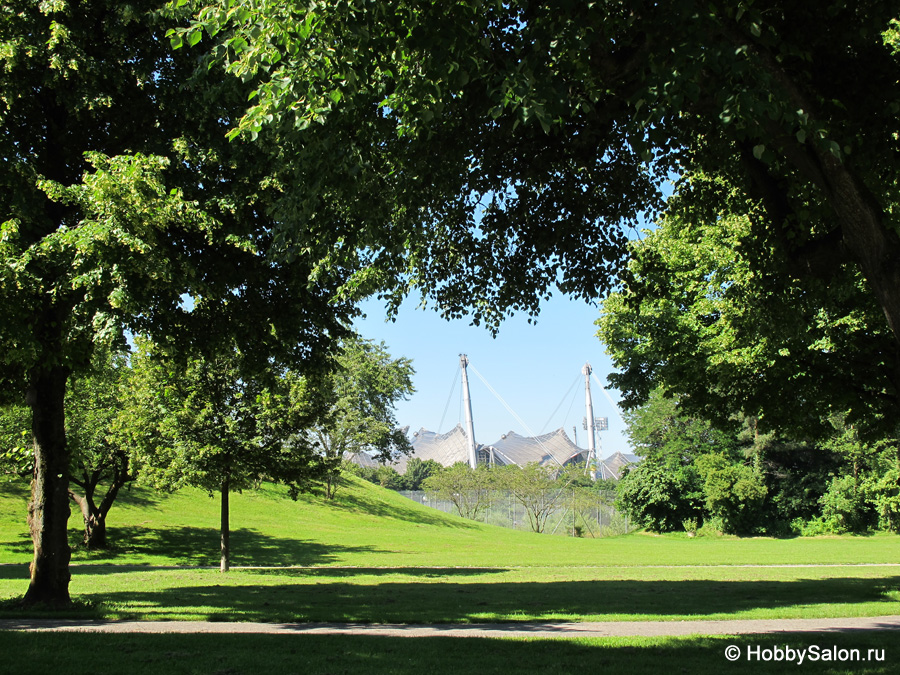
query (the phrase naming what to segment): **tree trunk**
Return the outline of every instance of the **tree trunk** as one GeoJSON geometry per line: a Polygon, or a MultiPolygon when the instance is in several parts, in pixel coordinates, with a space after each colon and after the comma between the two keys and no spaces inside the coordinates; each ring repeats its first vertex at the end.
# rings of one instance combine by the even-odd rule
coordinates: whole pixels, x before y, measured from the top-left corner
{"type": "Polygon", "coordinates": [[[220,537],[221,551],[220,572],[228,572],[230,568],[229,555],[230,551],[229,498],[229,482],[226,478],[222,483],[221,492],[221,504],[220,537]]]}
{"type": "Polygon", "coordinates": [[[79,495],[70,489],[69,496],[78,506],[82,514],[85,528],[83,539],[84,546],[90,550],[107,548],[106,525],[105,515],[95,504],[93,498],[94,490],[93,486],[86,484],[84,488],[85,492],[84,496],[79,495]]]}
{"type": "Polygon", "coordinates": [[[129,461],[125,453],[118,453],[112,471],[111,485],[98,506],[95,502],[94,498],[98,484],[105,474],[103,470],[99,469],[89,473],[85,470],[79,482],[77,475],[71,477],[71,482],[81,487],[84,492],[84,496],[79,495],[73,490],[69,488],[69,496],[78,506],[82,514],[85,527],[83,542],[88,550],[104,549],[108,547],[106,524],[106,518],[120,490],[132,477],[129,473],[129,461]]]}
{"type": "Polygon", "coordinates": [[[32,430],[35,461],[28,520],[34,547],[34,558],[30,568],[31,578],[28,590],[23,600],[24,605],[45,604],[55,606],[69,605],[70,601],[68,586],[70,579],[69,565],[70,553],[67,536],[67,522],[70,514],[68,488],[69,455],[66,443],[64,417],[64,401],[68,372],[64,367],[57,366],[50,369],[32,374],[27,395],[27,401],[32,410],[32,430]]]}

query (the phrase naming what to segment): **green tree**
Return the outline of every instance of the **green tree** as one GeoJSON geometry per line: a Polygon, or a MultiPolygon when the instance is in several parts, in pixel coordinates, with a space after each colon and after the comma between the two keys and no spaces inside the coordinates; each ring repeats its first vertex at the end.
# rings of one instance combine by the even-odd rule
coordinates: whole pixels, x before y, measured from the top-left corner
{"type": "Polygon", "coordinates": [[[292,212],[274,208],[280,191],[281,146],[228,142],[223,135],[240,117],[250,86],[214,67],[198,69],[196,55],[171,51],[164,31],[180,19],[160,17],[161,1],[33,2],[17,0],[0,8],[0,289],[0,389],[4,399],[29,405],[35,469],[28,517],[35,551],[25,603],[68,604],[69,554],[67,535],[70,448],[65,435],[65,394],[70,375],[88,372],[94,348],[124,348],[124,330],[149,334],[173,351],[211,350],[210,343],[233,340],[259,361],[315,362],[351,314],[347,303],[330,303],[337,280],[298,250],[286,259],[273,224],[292,221],[292,212]]]}
{"type": "Polygon", "coordinates": [[[425,480],[423,486],[426,492],[434,498],[450,501],[456,508],[460,516],[474,520],[480,519],[493,500],[496,490],[496,474],[489,466],[481,464],[474,469],[464,462],[458,462],[425,480]]]}
{"type": "Polygon", "coordinates": [[[534,461],[523,466],[511,465],[494,469],[497,474],[497,487],[509,491],[512,496],[524,508],[532,532],[543,533],[548,518],[565,497],[569,482],[565,480],[558,480],[558,471],[554,467],[542,466],[534,461]]]}
{"type": "Polygon", "coordinates": [[[118,428],[118,424],[129,383],[130,369],[126,355],[99,352],[90,373],[70,381],[66,398],[66,435],[72,456],[69,496],[81,511],[85,528],[83,542],[88,549],[107,548],[106,524],[107,516],[123,486],[136,477],[131,465],[131,449],[118,428]]]}
{"type": "MultiPolygon", "coordinates": [[[[130,466],[130,451],[118,432],[117,423],[122,410],[129,369],[126,355],[100,352],[96,355],[90,372],[71,380],[66,395],[66,435],[70,450],[70,478],[69,497],[78,507],[84,521],[84,545],[91,550],[107,547],[106,518],[122,487],[135,478],[130,466]]],[[[7,472],[22,477],[31,477],[34,469],[34,454],[26,448],[29,438],[30,412],[26,406],[10,404],[0,409],[0,425],[3,429],[7,472]]]]}
{"type": "Polygon", "coordinates": [[[158,358],[149,342],[141,341],[134,359],[133,396],[128,404],[131,415],[127,421],[136,449],[136,459],[144,480],[162,489],[171,490],[186,484],[220,494],[220,524],[221,572],[227,572],[230,566],[230,494],[256,485],[265,479],[288,483],[293,497],[310,487],[313,480],[321,478],[324,469],[311,446],[303,444],[304,432],[323,411],[314,402],[306,380],[288,371],[280,374],[250,370],[237,349],[207,357],[191,359],[186,366],[158,358]]]}
{"type": "Polygon", "coordinates": [[[417,457],[411,457],[407,463],[406,470],[403,476],[403,490],[418,491],[422,489],[424,481],[430,477],[438,474],[445,468],[433,459],[423,460],[417,457]]]}
{"type": "Polygon", "coordinates": [[[333,399],[324,419],[309,432],[329,468],[324,479],[327,499],[333,498],[340,483],[346,455],[366,451],[380,461],[389,461],[398,453],[409,453],[411,447],[403,429],[398,428],[395,413],[395,403],[405,399],[415,391],[412,382],[414,371],[411,361],[406,358],[392,359],[384,344],[357,338],[344,339],[337,357],[337,368],[322,385],[333,399]]]}
{"type": "Polygon", "coordinates": [[[633,520],[654,531],[668,531],[680,529],[683,520],[702,519],[704,493],[702,479],[695,464],[698,458],[706,454],[724,452],[737,446],[734,437],[713,427],[710,423],[686,413],[682,408],[680,399],[665,396],[661,389],[653,390],[646,404],[626,412],[627,433],[630,444],[642,459],[639,465],[631,469],[620,481],[617,493],[617,505],[628,513],[633,520]]]}
{"type": "MultiPolygon", "coordinates": [[[[751,216],[758,239],[778,247],[786,262],[778,279],[827,279],[848,263],[860,273],[871,301],[883,311],[878,326],[892,335],[892,352],[900,348],[900,245],[894,205],[898,203],[896,112],[899,108],[897,5],[890,0],[850,4],[837,0],[814,4],[737,0],[712,4],[695,0],[544,4],[471,0],[425,5],[407,0],[302,4],[195,0],[196,22],[173,33],[175,43],[212,36],[209,49],[235,73],[257,81],[255,99],[233,133],[289,128],[309,142],[328,149],[338,139],[346,150],[316,177],[332,185],[348,185],[346,175],[381,175],[347,197],[378,215],[390,214],[394,227],[375,240],[374,256],[396,260],[393,288],[406,289],[410,281],[429,290],[443,312],[455,316],[471,305],[476,320],[497,320],[511,305],[533,309],[551,285],[592,299],[613,282],[625,239],[617,225],[633,223],[640,212],[661,209],[660,185],[674,174],[682,177],[676,188],[697,215],[722,211],[751,216]],[[691,183],[698,171],[724,180],[739,192],[735,197],[691,183]],[[407,245],[416,264],[411,271],[400,243],[407,245]]],[[[898,380],[895,364],[869,363],[898,380]]]]}
{"type": "Polygon", "coordinates": [[[697,458],[695,465],[702,481],[706,510],[715,525],[724,532],[738,534],[753,534],[764,531],[765,526],[762,520],[762,510],[767,491],[762,475],[757,469],[723,454],[706,454],[697,458]]]}
{"type": "Polygon", "coordinates": [[[616,499],[616,508],[627,513],[633,522],[656,532],[666,532],[680,529],[685,521],[692,520],[699,521],[702,517],[702,488],[694,466],[682,466],[672,467],[660,462],[645,461],[634,467],[629,467],[620,479],[616,499]]]}
{"type": "Polygon", "coordinates": [[[624,289],[609,296],[603,306],[598,332],[620,372],[610,376],[610,381],[623,392],[626,405],[632,406],[646,400],[654,386],[680,398],[680,404],[694,415],[726,424],[735,416],[755,416],[763,431],[778,430],[782,435],[802,439],[828,438],[835,432],[828,418],[840,414],[875,437],[893,433],[900,394],[890,375],[900,360],[889,331],[881,323],[881,310],[868,295],[858,271],[846,265],[837,270],[828,283],[782,284],[776,270],[782,263],[775,248],[760,260],[750,219],[723,214],[716,220],[665,219],[640,242],[634,242],[624,289]]]}

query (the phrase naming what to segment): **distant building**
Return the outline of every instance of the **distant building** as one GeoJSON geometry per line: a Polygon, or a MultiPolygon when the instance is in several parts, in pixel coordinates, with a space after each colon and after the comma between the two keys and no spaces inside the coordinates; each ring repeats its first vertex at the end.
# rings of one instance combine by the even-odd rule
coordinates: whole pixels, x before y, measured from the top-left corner
{"type": "MultiPolygon", "coordinates": [[[[638,461],[638,457],[617,452],[606,460],[596,460],[598,450],[595,446],[595,434],[607,429],[607,418],[594,418],[590,386],[591,365],[587,362],[582,369],[585,379],[585,395],[586,405],[585,428],[588,432],[588,449],[582,449],[572,442],[563,428],[538,436],[523,436],[511,431],[492,444],[479,444],[469,439],[475,437],[471,401],[469,394],[467,371],[470,362],[465,354],[460,354],[460,362],[466,417],[466,428],[459,424],[448,432],[441,434],[422,428],[412,436],[412,454],[399,456],[392,464],[398,473],[405,474],[409,460],[415,457],[423,461],[432,460],[446,467],[462,462],[474,467],[479,464],[502,466],[511,465],[524,466],[533,462],[543,466],[558,467],[589,462],[593,466],[596,461],[596,479],[619,479],[623,468],[638,461]]],[[[362,466],[371,466],[375,461],[363,452],[350,459],[362,466]]]]}

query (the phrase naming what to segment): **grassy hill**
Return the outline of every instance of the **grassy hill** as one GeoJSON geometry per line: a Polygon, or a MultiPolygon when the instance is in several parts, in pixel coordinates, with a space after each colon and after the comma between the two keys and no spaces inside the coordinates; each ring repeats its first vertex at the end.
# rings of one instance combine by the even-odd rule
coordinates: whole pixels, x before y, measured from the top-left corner
{"type": "MultiPolygon", "coordinates": [[[[900,538],[894,536],[797,538],[783,541],[769,538],[689,538],[679,535],[655,536],[641,533],[601,539],[583,539],[535,534],[490,526],[424,507],[396,493],[354,478],[333,502],[316,495],[303,495],[293,502],[281,486],[263,485],[261,489],[232,496],[232,564],[239,566],[475,567],[636,567],[662,565],[843,564],[900,563],[900,538]]],[[[110,551],[89,552],[80,547],[81,517],[76,510],[69,520],[74,563],[100,563],[209,566],[218,565],[218,500],[197,489],[186,489],[170,494],[135,487],[125,490],[109,516],[110,551]]],[[[27,563],[31,557],[31,544],[25,523],[28,494],[24,486],[0,483],[0,563],[27,563]]]]}
{"type": "MultiPolygon", "coordinates": [[[[105,619],[397,623],[524,621],[604,621],[837,617],[900,614],[900,536],[814,538],[785,540],[633,535],[593,540],[534,534],[491,527],[432,510],[370,484],[354,481],[333,503],[309,494],[295,503],[274,485],[233,497],[233,562],[258,567],[218,573],[218,501],[194,489],[167,495],[133,487],[109,515],[111,550],[98,555],[80,549],[80,517],[71,518],[73,617],[105,619]],[[894,565],[849,566],[861,563],[894,565]]],[[[887,647],[888,662],[806,664],[792,669],[847,675],[864,672],[881,675],[895,671],[890,633],[657,638],[527,639],[382,638],[353,636],[147,635],[32,634],[0,631],[0,644],[9,672],[54,672],[88,662],[93,673],[423,673],[578,673],[599,668],[609,672],[656,673],[676,667],[680,672],[721,673],[726,646],[779,648],[834,644],[863,651],[887,647]]],[[[15,601],[26,589],[31,546],[25,527],[27,493],[23,488],[0,484],[0,618],[25,618],[15,601]]],[[[784,663],[774,669],[748,660],[727,664],[729,672],[783,672],[784,663]]]]}
{"type": "MultiPolygon", "coordinates": [[[[91,554],[80,547],[79,515],[72,516],[73,574],[70,590],[79,604],[74,614],[102,618],[386,622],[476,622],[480,621],[783,618],[900,614],[900,538],[893,536],[812,538],[787,540],[635,535],[596,539],[541,535],[492,527],[433,510],[363,481],[353,481],[332,503],[310,494],[294,502],[276,485],[234,496],[232,503],[233,564],[250,568],[218,573],[218,501],[195,489],[166,495],[134,487],[110,513],[109,532],[112,550],[91,554]]],[[[0,616],[20,616],[14,602],[26,589],[31,548],[25,526],[26,490],[8,485],[0,487],[0,616]]]]}

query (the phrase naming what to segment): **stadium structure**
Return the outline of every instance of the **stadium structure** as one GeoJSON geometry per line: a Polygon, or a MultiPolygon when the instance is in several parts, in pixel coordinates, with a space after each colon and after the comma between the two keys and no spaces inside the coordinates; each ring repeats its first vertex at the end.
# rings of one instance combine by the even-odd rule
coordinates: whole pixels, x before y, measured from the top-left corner
{"type": "MultiPolygon", "coordinates": [[[[411,443],[413,450],[411,454],[398,456],[392,465],[400,474],[405,474],[409,459],[433,460],[446,467],[463,461],[473,468],[479,464],[524,466],[530,463],[559,468],[582,463],[595,479],[618,479],[624,467],[638,461],[637,457],[618,452],[605,460],[599,458],[598,433],[607,429],[608,418],[594,418],[590,381],[591,367],[587,362],[582,369],[585,379],[585,418],[583,426],[587,432],[587,449],[580,448],[572,441],[563,428],[541,435],[523,436],[511,431],[492,444],[480,444],[476,442],[467,371],[469,364],[467,356],[463,354],[460,358],[465,426],[458,424],[448,432],[440,434],[423,428],[414,434],[411,443]]],[[[353,460],[363,465],[375,464],[367,456],[359,456],[353,460]]]]}

